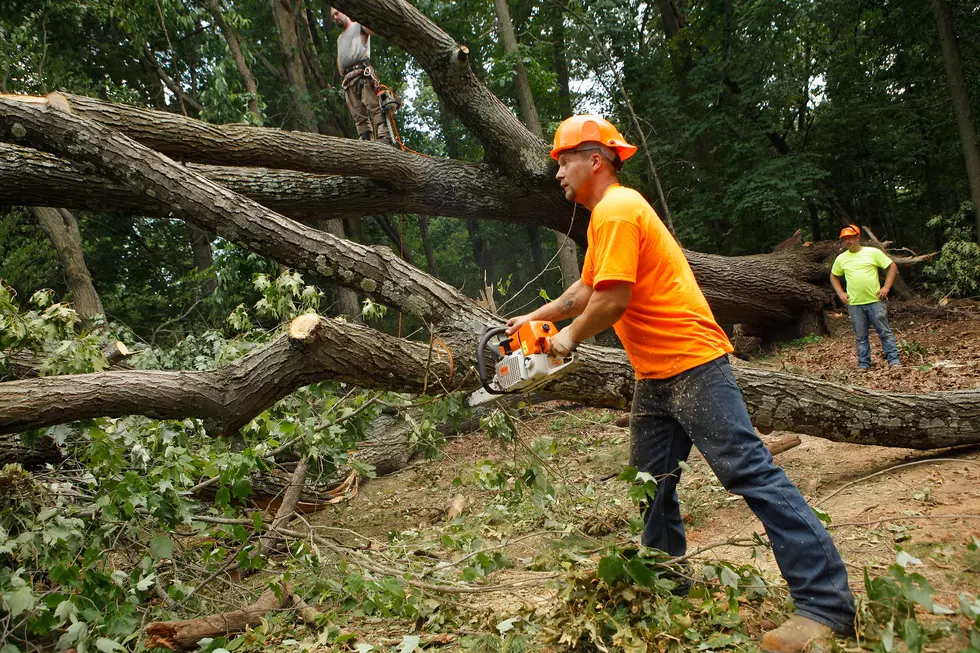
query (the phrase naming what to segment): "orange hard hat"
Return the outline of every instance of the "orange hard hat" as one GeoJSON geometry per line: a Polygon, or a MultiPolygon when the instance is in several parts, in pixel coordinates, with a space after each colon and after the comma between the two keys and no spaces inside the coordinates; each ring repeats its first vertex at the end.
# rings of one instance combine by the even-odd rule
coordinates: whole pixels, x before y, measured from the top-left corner
{"type": "Polygon", "coordinates": [[[838,238],[842,238],[852,236],[860,236],[860,230],[858,226],[853,224],[850,224],[841,230],[838,238]]]}
{"type": "Polygon", "coordinates": [[[550,156],[557,161],[560,152],[576,148],[583,143],[594,142],[608,147],[617,153],[621,161],[625,161],[637,151],[637,147],[629,144],[612,123],[596,115],[576,115],[564,120],[557,129],[554,136],[554,145],[550,156]]]}

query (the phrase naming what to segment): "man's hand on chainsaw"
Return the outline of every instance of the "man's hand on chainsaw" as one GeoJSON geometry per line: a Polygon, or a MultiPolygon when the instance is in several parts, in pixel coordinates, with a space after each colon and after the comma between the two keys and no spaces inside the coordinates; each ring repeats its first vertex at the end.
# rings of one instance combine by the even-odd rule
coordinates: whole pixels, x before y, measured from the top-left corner
{"type": "Polygon", "coordinates": [[[531,320],[531,313],[513,317],[508,320],[506,324],[506,334],[511,335],[517,331],[522,326],[531,320]]]}
{"type": "Polygon", "coordinates": [[[574,340],[571,336],[571,329],[567,327],[549,340],[549,354],[558,358],[567,358],[581,343],[574,340]]]}

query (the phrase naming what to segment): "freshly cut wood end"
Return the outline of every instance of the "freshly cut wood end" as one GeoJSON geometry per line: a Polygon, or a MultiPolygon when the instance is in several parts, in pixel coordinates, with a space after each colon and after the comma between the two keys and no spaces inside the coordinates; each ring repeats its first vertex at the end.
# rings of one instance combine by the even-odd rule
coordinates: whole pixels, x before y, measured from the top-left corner
{"type": "Polygon", "coordinates": [[[318,315],[314,313],[308,313],[295,318],[290,325],[290,338],[296,340],[305,342],[312,338],[314,333],[321,323],[322,318],[318,315]]]}
{"type": "Polygon", "coordinates": [[[17,94],[0,94],[0,98],[8,100],[20,101],[25,103],[36,104],[48,104],[48,98],[41,96],[32,96],[17,94]]]}
{"type": "Polygon", "coordinates": [[[61,111],[68,113],[72,113],[72,109],[69,100],[65,94],[57,92],[47,94],[46,99],[49,105],[61,111]]]}

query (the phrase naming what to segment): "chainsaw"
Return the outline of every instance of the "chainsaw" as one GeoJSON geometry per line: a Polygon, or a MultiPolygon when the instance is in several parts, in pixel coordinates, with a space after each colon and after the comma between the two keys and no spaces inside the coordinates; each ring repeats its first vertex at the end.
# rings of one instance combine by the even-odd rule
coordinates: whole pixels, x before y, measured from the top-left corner
{"type": "Polygon", "coordinates": [[[550,354],[550,341],[559,331],[551,321],[529,321],[510,336],[506,335],[506,327],[491,327],[483,334],[476,351],[477,369],[483,388],[471,394],[468,400],[470,407],[493,400],[495,395],[528,392],[546,384],[578,363],[578,355],[573,351],[569,357],[560,358],[550,354]],[[485,358],[485,352],[491,339],[496,336],[506,336],[493,346],[492,353],[497,357],[493,377],[488,379],[485,358]]]}

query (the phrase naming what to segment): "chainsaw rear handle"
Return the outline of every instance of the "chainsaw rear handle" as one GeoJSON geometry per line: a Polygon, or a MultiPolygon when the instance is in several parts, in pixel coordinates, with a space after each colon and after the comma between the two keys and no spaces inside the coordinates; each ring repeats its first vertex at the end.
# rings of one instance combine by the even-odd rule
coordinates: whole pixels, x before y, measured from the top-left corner
{"type": "Polygon", "coordinates": [[[491,387],[487,379],[485,360],[485,349],[490,339],[495,336],[506,334],[507,327],[489,327],[481,339],[476,353],[477,361],[477,369],[482,386],[488,393],[498,395],[506,394],[505,390],[497,390],[491,387]]]}

